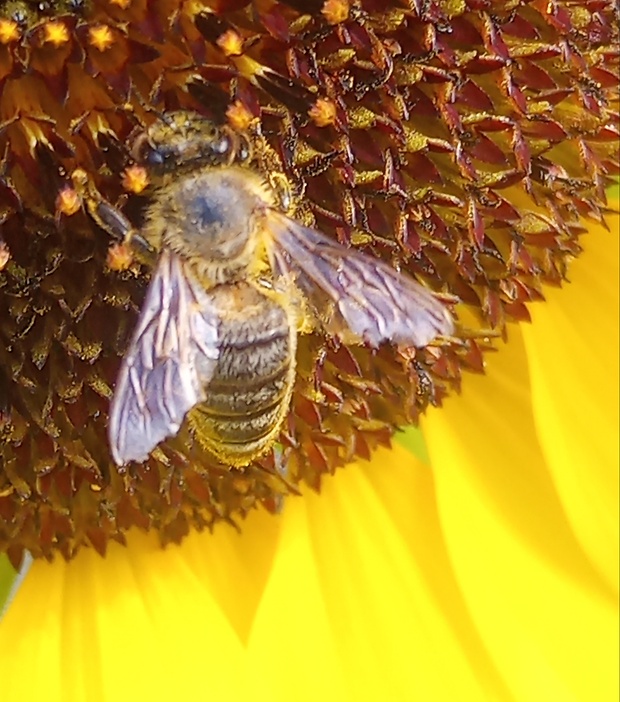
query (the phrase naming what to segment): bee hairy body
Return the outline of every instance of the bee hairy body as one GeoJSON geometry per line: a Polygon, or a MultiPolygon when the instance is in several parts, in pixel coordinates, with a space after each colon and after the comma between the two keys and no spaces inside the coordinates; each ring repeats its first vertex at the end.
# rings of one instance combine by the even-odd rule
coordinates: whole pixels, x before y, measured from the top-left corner
{"type": "Polygon", "coordinates": [[[245,465],[268,449],[274,441],[288,408],[295,378],[295,356],[297,340],[297,322],[294,309],[250,284],[242,283],[216,286],[211,292],[218,314],[219,360],[209,387],[206,401],[197,406],[188,416],[202,444],[222,462],[231,465],[245,465]]]}
{"type": "Polygon", "coordinates": [[[232,166],[216,169],[207,167],[183,178],[166,178],[149,207],[143,232],[145,238],[157,251],[166,248],[177,253],[190,262],[206,287],[233,282],[251,276],[261,256],[261,238],[263,234],[266,208],[273,206],[273,194],[261,177],[246,168],[232,166]]]}
{"type": "Polygon", "coordinates": [[[154,248],[172,250],[182,256],[208,293],[217,321],[216,337],[219,359],[209,382],[205,400],[189,414],[189,421],[202,445],[225,464],[246,465],[270,447],[288,408],[295,376],[295,355],[297,338],[296,317],[293,308],[285,303],[283,296],[264,289],[254,282],[256,265],[260,258],[263,208],[273,205],[273,194],[256,173],[234,166],[217,169],[201,168],[182,177],[165,177],[147,211],[144,237],[154,248]]]}
{"type": "Polygon", "coordinates": [[[88,208],[95,220],[114,234],[145,242],[159,254],[134,333],[120,370],[112,402],[108,429],[112,458],[117,465],[146,460],[157,445],[177,433],[186,418],[196,438],[218,461],[228,466],[244,467],[265,453],[276,443],[289,410],[296,376],[297,336],[317,330],[348,343],[365,343],[374,348],[387,341],[404,348],[424,346],[453,330],[452,316],[432,293],[381,261],[342,245],[289,216],[291,199],[286,178],[276,169],[257,169],[249,142],[241,135],[216,126],[198,114],[180,111],[166,114],[136,139],[131,155],[149,170],[152,186],[143,225],[137,235],[122,213],[97,197],[88,208]]]}

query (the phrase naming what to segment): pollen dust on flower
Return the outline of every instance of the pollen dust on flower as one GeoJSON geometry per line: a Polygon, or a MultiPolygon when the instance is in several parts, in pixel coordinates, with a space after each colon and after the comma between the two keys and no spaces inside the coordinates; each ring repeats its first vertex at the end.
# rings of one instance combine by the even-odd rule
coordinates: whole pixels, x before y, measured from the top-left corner
{"type": "Polygon", "coordinates": [[[339,24],[347,20],[349,16],[350,8],[349,0],[326,0],[323,5],[321,12],[327,21],[328,22],[333,25],[339,24]]]}
{"type": "Polygon", "coordinates": [[[124,243],[116,243],[111,245],[108,249],[106,260],[106,265],[110,270],[118,272],[128,270],[133,262],[133,256],[130,246],[124,243]]]}
{"type": "Polygon", "coordinates": [[[216,42],[226,56],[240,56],[243,52],[243,40],[240,34],[234,30],[230,29],[219,36],[216,42]]]}
{"type": "Polygon", "coordinates": [[[239,100],[235,100],[226,110],[226,116],[231,127],[239,131],[246,131],[250,126],[253,119],[253,115],[243,102],[239,100]]]}
{"type": "Polygon", "coordinates": [[[15,21],[5,18],[0,18],[0,44],[8,44],[16,41],[19,39],[20,35],[19,27],[15,21]]]}
{"type": "Polygon", "coordinates": [[[109,25],[102,24],[89,29],[89,43],[101,52],[103,52],[110,48],[114,43],[114,37],[109,25]]]}
{"type": "Polygon", "coordinates": [[[317,126],[324,127],[334,123],[336,119],[336,107],[333,101],[328,98],[318,98],[317,100],[308,113],[310,117],[317,126]]]}
{"type": "Polygon", "coordinates": [[[52,45],[57,48],[68,42],[70,37],[69,29],[67,28],[66,24],[60,21],[51,21],[44,24],[44,42],[52,45]]]}
{"type": "Polygon", "coordinates": [[[125,169],[123,173],[122,182],[123,188],[128,192],[136,194],[143,192],[149,183],[148,173],[144,167],[135,164],[125,169]]]}

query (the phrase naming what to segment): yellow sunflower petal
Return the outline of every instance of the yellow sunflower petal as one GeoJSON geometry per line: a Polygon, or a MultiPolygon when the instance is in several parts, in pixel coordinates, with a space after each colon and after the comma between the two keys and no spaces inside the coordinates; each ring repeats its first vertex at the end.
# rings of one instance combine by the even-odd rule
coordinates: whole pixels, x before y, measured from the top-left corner
{"type": "Polygon", "coordinates": [[[155,539],[132,533],[127,550],[113,544],[106,559],[84,550],[73,563],[37,563],[0,628],[0,660],[4,661],[2,702],[44,698],[48,701],[164,699],[205,695],[226,699],[305,700],[450,699],[511,699],[469,613],[448,559],[437,514],[432,474],[403,448],[380,452],[371,464],[353,466],[325,483],[323,494],[290,500],[281,519],[252,513],[241,536],[222,526],[214,534],[191,535],[182,546],[159,551],[155,539]]]}
{"type": "Polygon", "coordinates": [[[524,327],[523,331],[531,376],[531,392],[539,442],[564,507],[576,535],[597,567],[618,593],[618,506],[619,348],[619,217],[609,217],[610,232],[599,226],[591,226],[591,232],[583,238],[585,253],[570,267],[569,276],[572,283],[559,290],[547,290],[547,304],[533,306],[532,311],[533,324],[524,327]]]}
{"type": "MultiPolygon", "coordinates": [[[[481,700],[489,689],[500,699],[506,693],[462,600],[448,561],[436,513],[433,481],[428,468],[398,446],[392,452],[380,451],[370,464],[352,466],[324,484],[321,495],[308,494],[302,502],[288,503],[282,531],[287,535],[274,563],[272,578],[251,639],[251,656],[267,666],[273,656],[278,636],[286,643],[277,656],[286,671],[297,666],[295,699],[364,700],[481,700]],[[336,688],[326,689],[334,668],[338,671],[336,688]]],[[[275,685],[279,695],[269,699],[286,699],[295,680],[283,676],[275,685]]]]}
{"type": "Polygon", "coordinates": [[[220,525],[216,535],[192,533],[181,546],[161,550],[155,537],[132,532],[128,549],[112,544],[105,559],[85,548],[71,564],[36,562],[0,626],[1,698],[4,702],[44,699],[48,702],[103,701],[193,699],[201,692],[215,699],[246,699],[255,687],[246,674],[244,645],[266,582],[278,536],[280,520],[259,512],[250,515],[242,538],[231,527],[220,525]],[[229,697],[231,688],[238,697],[229,697]]]}
{"type": "MultiPolygon", "coordinates": [[[[161,551],[152,537],[132,533],[127,550],[113,544],[105,560],[86,550],[73,563],[37,563],[0,628],[1,702],[31,699],[91,701],[217,697],[229,700],[409,700],[604,701],[616,699],[616,606],[606,573],[605,551],[592,551],[591,540],[601,526],[588,531],[588,511],[600,510],[600,501],[583,499],[576,509],[569,503],[576,477],[588,481],[588,470],[564,478],[562,458],[540,417],[556,411],[556,427],[570,415],[561,415],[533,337],[524,345],[520,331],[513,328],[510,345],[490,361],[488,378],[468,377],[463,397],[450,400],[441,412],[433,412],[425,424],[433,470],[413,458],[402,448],[379,452],[370,464],[352,466],[325,483],[322,495],[289,500],[281,519],[255,512],[247,519],[242,536],[221,525],[213,536],[192,534],[181,546],[161,551]]],[[[606,474],[602,470],[594,474],[595,492],[605,486],[606,474]]],[[[596,438],[593,424],[583,434],[596,438]]]]}
{"type": "Polygon", "coordinates": [[[488,651],[506,681],[516,702],[552,701],[610,702],[617,699],[617,604],[606,582],[592,565],[572,531],[540,447],[530,399],[530,386],[525,349],[520,331],[512,327],[509,344],[489,361],[487,377],[471,376],[465,379],[462,397],[449,400],[441,411],[432,411],[423,425],[436,478],[439,512],[447,547],[461,591],[488,651]]]}

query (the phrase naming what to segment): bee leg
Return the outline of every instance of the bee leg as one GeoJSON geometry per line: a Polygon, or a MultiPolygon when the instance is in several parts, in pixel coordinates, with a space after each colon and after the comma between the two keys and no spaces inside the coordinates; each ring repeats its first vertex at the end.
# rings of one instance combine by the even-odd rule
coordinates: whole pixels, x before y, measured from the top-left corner
{"type": "Polygon", "coordinates": [[[130,247],[136,254],[140,261],[149,265],[154,263],[156,255],[154,250],[132,225],[120,209],[105,199],[83,170],[77,168],[71,176],[74,187],[80,196],[87,212],[91,219],[113,239],[130,247]]]}
{"type": "MultiPolygon", "coordinates": [[[[273,448],[273,454],[274,466],[277,473],[284,481],[286,485],[288,477],[288,462],[284,455],[284,451],[280,445],[276,444],[273,448]]],[[[279,494],[274,497],[274,510],[276,514],[282,513],[285,503],[285,495],[279,494]]]]}
{"type": "Polygon", "coordinates": [[[5,268],[11,257],[10,251],[0,232],[0,272],[5,268]]]}
{"type": "Polygon", "coordinates": [[[163,72],[158,77],[149,91],[149,95],[145,98],[137,89],[133,84],[130,89],[130,101],[119,107],[124,111],[133,115],[143,130],[147,130],[147,123],[137,114],[136,107],[136,103],[146,114],[152,114],[158,119],[166,124],[170,121],[166,113],[153,106],[160,101],[160,94],[165,75],[163,72]]]}
{"type": "Polygon", "coordinates": [[[4,373],[0,372],[0,431],[11,421],[12,405],[8,380],[4,373]]]}
{"type": "Polygon", "coordinates": [[[281,209],[284,213],[288,213],[292,209],[293,201],[293,195],[291,185],[286,177],[283,173],[273,172],[268,177],[269,183],[275,192],[277,196],[281,209]]]}
{"type": "Polygon", "coordinates": [[[146,240],[131,224],[119,208],[102,199],[93,205],[93,211],[89,209],[89,213],[99,226],[106,231],[114,238],[131,248],[140,262],[150,265],[155,264],[156,252],[146,240]]]}

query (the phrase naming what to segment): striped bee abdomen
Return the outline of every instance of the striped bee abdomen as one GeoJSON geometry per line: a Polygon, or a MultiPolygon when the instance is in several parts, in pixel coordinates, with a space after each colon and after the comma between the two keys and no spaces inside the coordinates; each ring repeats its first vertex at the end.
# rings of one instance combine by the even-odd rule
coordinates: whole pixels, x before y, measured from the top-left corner
{"type": "Polygon", "coordinates": [[[199,436],[208,449],[225,463],[237,466],[247,464],[270,447],[288,410],[295,374],[296,324],[292,312],[270,296],[264,294],[254,286],[244,283],[221,285],[210,291],[216,303],[219,319],[218,334],[219,358],[216,372],[208,384],[206,401],[193,411],[193,423],[199,425],[199,436]]]}

